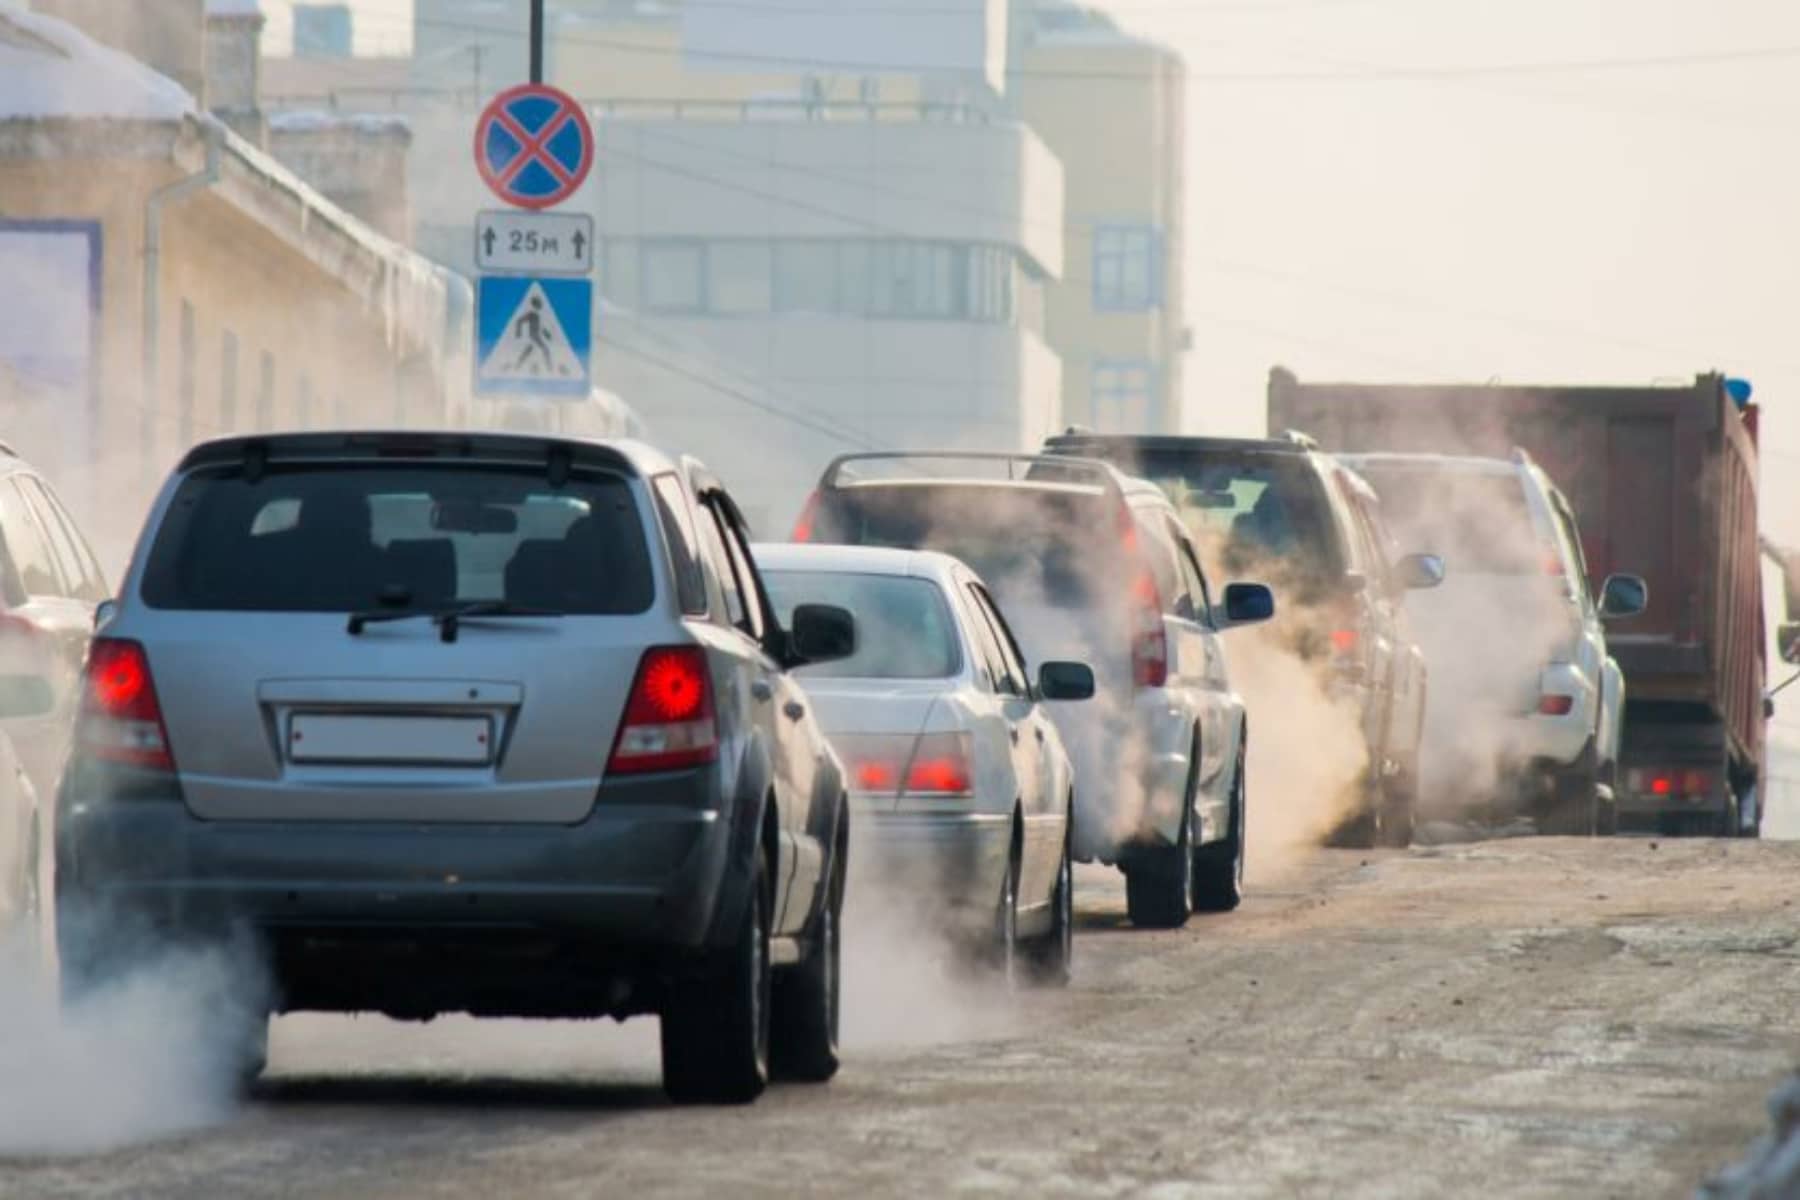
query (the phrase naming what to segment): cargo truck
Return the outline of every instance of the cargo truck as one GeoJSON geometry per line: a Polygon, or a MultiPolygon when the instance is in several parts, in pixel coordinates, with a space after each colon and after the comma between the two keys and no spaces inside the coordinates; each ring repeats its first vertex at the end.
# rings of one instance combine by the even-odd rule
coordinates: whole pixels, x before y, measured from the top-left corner
{"type": "Polygon", "coordinates": [[[1649,605],[1641,616],[1608,629],[1608,649],[1625,673],[1626,711],[1617,795],[1620,826],[1664,832],[1756,836],[1760,828],[1766,706],[1766,664],[1757,504],[1757,411],[1723,375],[1706,374],[1683,386],[1578,386],[1309,384],[1279,366],[1271,372],[1267,410],[1270,431],[1302,430],[1327,450],[1421,452],[1505,458],[1522,448],[1550,475],[1574,506],[1592,584],[1614,572],[1641,575],[1649,584],[1649,605]]]}

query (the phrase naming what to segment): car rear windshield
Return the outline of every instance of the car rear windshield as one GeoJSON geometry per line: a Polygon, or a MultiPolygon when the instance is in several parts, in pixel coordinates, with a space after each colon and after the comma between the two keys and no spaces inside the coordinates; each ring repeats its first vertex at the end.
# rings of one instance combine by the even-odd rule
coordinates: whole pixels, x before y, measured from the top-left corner
{"type": "Polygon", "coordinates": [[[849,544],[935,550],[957,557],[974,569],[1002,600],[1072,609],[1087,608],[1112,595],[1126,575],[1122,569],[1123,545],[1114,500],[1101,490],[1082,487],[1018,487],[978,484],[860,486],[838,490],[832,498],[828,537],[849,544]]]}
{"type": "Polygon", "coordinates": [[[196,472],[183,479],[151,549],[142,585],[145,603],[159,609],[317,612],[434,611],[480,602],[499,602],[550,612],[583,615],[623,615],[647,611],[655,594],[652,567],[630,484],[617,476],[577,475],[557,487],[540,471],[378,463],[271,468],[253,483],[238,469],[196,472]]]}
{"type": "Polygon", "coordinates": [[[877,574],[774,570],[765,572],[765,582],[784,627],[791,627],[794,607],[808,603],[832,604],[851,610],[857,622],[855,653],[847,658],[803,668],[800,674],[836,678],[929,679],[953,677],[961,668],[961,658],[949,608],[938,586],[930,580],[877,574]]]}
{"type": "Polygon", "coordinates": [[[1441,557],[1450,573],[1518,575],[1543,574],[1551,546],[1540,537],[1532,520],[1522,483],[1516,475],[1413,467],[1363,466],[1356,468],[1381,497],[1383,514],[1402,551],[1409,553],[1429,553],[1441,557]]]}
{"type": "Polygon", "coordinates": [[[1150,452],[1135,457],[1132,468],[1159,486],[1168,496],[1197,542],[1234,574],[1266,572],[1275,562],[1307,574],[1329,575],[1341,571],[1344,565],[1335,524],[1318,475],[1300,455],[1217,453],[1201,455],[1150,452]]]}

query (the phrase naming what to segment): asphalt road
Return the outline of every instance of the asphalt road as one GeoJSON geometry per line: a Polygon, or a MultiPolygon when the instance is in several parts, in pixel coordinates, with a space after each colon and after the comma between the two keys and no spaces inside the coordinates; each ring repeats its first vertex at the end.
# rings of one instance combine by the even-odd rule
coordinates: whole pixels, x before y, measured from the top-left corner
{"type": "Polygon", "coordinates": [[[447,1020],[416,1028],[370,1019],[290,1017],[277,1022],[271,1070],[251,1102],[194,1131],[97,1156],[0,1160],[0,1196],[414,1197],[1010,1194],[1164,1196],[1683,1196],[1763,1127],[1762,1098],[1800,1052],[1800,844],[1524,838],[1379,853],[1319,852],[1258,889],[1242,911],[1165,934],[1130,930],[1115,875],[1082,872],[1077,977],[1067,993],[1007,996],[941,971],[893,913],[861,905],[862,948],[851,967],[848,1066],[827,1088],[777,1087],[752,1109],[684,1110],[667,1107],[657,1087],[654,1024],[554,1025],[447,1020]]]}

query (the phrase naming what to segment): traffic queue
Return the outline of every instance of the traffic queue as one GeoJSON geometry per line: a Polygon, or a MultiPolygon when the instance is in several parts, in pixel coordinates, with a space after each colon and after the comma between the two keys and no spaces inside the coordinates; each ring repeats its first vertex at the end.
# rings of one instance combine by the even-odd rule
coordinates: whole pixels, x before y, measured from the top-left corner
{"type": "Polygon", "coordinates": [[[21,665],[0,681],[5,733],[5,889],[14,915],[34,919],[49,874],[63,995],[76,1002],[166,947],[250,939],[273,979],[266,1005],[213,1031],[245,1082],[264,1068],[270,1014],[301,1011],[660,1020],[665,1089],[677,1102],[744,1103],[774,1080],[823,1082],[838,1070],[845,896],[868,881],[914,900],[953,947],[1012,986],[1066,984],[1076,955],[1075,862],[1117,867],[1132,924],[1165,930],[1242,902],[1249,828],[1283,797],[1253,792],[1247,766],[1254,729],[1284,714],[1249,710],[1230,670],[1238,637],[1265,639],[1302,663],[1361,738],[1362,765],[1321,839],[1335,845],[1404,847],[1440,793],[1429,764],[1457,760],[1471,703],[1491,714],[1496,768],[1484,799],[1533,818],[1541,831],[1595,835],[1616,827],[1625,687],[1605,632],[1648,606],[1645,580],[1620,572],[1591,592],[1570,504],[1529,458],[1327,454],[1305,435],[1244,439],[1105,436],[1072,429],[1031,454],[926,452],[853,454],[827,464],[786,543],[757,541],[727,485],[702,465],[637,442],[534,433],[301,433],[228,438],[191,449],[163,485],[116,591],[47,485],[13,455],[0,482],[6,632],[21,665]],[[1491,609],[1498,656],[1453,686],[1467,602],[1491,609]]]}

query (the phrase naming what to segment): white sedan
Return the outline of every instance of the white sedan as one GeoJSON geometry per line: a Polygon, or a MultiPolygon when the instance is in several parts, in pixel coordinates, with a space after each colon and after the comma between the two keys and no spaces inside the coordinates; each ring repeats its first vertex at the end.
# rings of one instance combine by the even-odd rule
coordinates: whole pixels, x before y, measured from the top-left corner
{"type": "Polygon", "coordinates": [[[846,607],[856,616],[858,645],[851,657],[798,672],[820,721],[844,765],[851,792],[852,828],[862,831],[887,885],[905,889],[898,898],[934,906],[956,931],[989,939],[1009,977],[1017,966],[1046,983],[1068,979],[1073,927],[1070,828],[1074,775],[1061,739],[1043,706],[1046,700],[1084,700],[1094,693],[1093,673],[1084,663],[1043,663],[1034,679],[1004,618],[979,578],[956,558],[930,552],[837,546],[761,545],[753,551],[779,613],[790,613],[797,604],[822,603],[846,607]]]}

